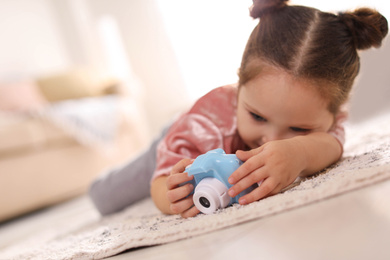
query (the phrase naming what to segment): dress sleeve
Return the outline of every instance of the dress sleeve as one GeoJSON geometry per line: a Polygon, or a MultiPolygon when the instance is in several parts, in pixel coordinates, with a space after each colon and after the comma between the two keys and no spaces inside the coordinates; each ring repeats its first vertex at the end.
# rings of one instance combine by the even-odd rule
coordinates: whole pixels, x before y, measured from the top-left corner
{"type": "Polygon", "coordinates": [[[330,134],[334,136],[339,142],[342,148],[342,150],[345,142],[345,128],[344,124],[348,118],[348,113],[346,107],[343,106],[340,111],[336,114],[334,126],[333,124],[332,128],[327,132],[330,134]]]}
{"type": "Polygon", "coordinates": [[[223,136],[220,130],[211,120],[204,116],[199,114],[193,114],[189,113],[182,116],[172,125],[164,139],[160,143],[157,148],[157,163],[155,171],[151,181],[152,181],[159,176],[164,175],[169,175],[172,168],[176,163],[185,158],[195,158],[199,155],[213,149],[223,147],[223,136]]]}

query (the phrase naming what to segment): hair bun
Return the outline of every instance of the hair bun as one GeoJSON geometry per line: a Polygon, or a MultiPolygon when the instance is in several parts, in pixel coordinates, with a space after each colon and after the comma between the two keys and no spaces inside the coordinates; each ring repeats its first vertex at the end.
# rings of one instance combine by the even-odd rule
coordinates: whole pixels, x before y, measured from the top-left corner
{"type": "Polygon", "coordinates": [[[340,18],[348,27],[352,34],[353,40],[358,50],[362,50],[367,49],[373,47],[377,48],[381,46],[382,41],[388,32],[388,24],[386,18],[379,13],[375,10],[368,8],[360,8],[352,12],[339,13],[340,18]]]}
{"type": "Polygon", "coordinates": [[[288,0],[253,0],[253,4],[250,9],[250,16],[254,18],[259,18],[263,13],[271,11],[277,9],[279,9],[287,5],[288,0]]]}

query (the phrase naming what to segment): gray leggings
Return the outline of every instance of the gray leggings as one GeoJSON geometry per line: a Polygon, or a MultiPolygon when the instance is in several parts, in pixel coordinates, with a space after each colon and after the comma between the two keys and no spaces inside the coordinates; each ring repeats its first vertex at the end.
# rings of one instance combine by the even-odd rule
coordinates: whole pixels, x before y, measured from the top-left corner
{"type": "Polygon", "coordinates": [[[103,215],[105,215],[117,212],[138,201],[149,196],[150,194],[150,181],[156,167],[156,151],[158,143],[163,139],[169,128],[165,128],[160,137],[156,138],[146,150],[136,158],[116,169],[112,169],[94,181],[91,185],[89,191],[89,195],[97,210],[103,215]]]}

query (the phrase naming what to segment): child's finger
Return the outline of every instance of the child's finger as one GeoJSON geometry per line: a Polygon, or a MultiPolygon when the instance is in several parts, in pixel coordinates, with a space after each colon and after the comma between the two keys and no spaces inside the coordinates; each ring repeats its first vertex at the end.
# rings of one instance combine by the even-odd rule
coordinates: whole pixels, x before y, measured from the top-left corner
{"type": "Polygon", "coordinates": [[[238,150],[236,153],[237,158],[243,161],[246,161],[255,155],[259,153],[263,150],[263,146],[248,151],[238,150]]]}
{"type": "Polygon", "coordinates": [[[171,174],[175,174],[184,172],[185,168],[193,162],[193,159],[182,159],[182,160],[175,164],[171,171],[171,174]]]}
{"type": "Polygon", "coordinates": [[[246,189],[252,186],[253,184],[262,182],[265,179],[269,176],[264,168],[259,168],[254,171],[240,180],[230,188],[228,192],[229,196],[234,197],[246,189]]]}
{"type": "Polygon", "coordinates": [[[267,178],[266,180],[262,182],[260,186],[248,194],[247,194],[239,199],[239,203],[242,205],[248,204],[274,194],[275,194],[280,191],[281,184],[279,184],[273,181],[272,178],[267,178]]]}
{"type": "Polygon", "coordinates": [[[169,202],[174,203],[188,196],[194,189],[193,185],[189,183],[188,184],[181,186],[178,187],[174,189],[170,190],[167,191],[167,197],[169,201],[169,202]]]}
{"type": "Polygon", "coordinates": [[[181,214],[182,217],[185,218],[193,217],[200,213],[200,210],[198,209],[194,206],[192,207],[191,208],[187,210],[182,213],[181,214]]]}
{"type": "Polygon", "coordinates": [[[180,214],[189,209],[194,205],[193,201],[192,196],[190,196],[186,198],[171,204],[170,207],[171,211],[175,214],[180,214]]]}
{"type": "Polygon", "coordinates": [[[170,190],[174,189],[183,183],[191,180],[195,177],[191,176],[188,176],[188,174],[184,172],[180,173],[178,173],[168,176],[166,183],[168,190],[170,190]]]}
{"type": "Polygon", "coordinates": [[[259,156],[255,156],[257,157],[252,157],[241,165],[238,169],[234,171],[228,179],[228,182],[233,185],[257,169],[262,167],[264,164],[261,157],[259,156]]]}

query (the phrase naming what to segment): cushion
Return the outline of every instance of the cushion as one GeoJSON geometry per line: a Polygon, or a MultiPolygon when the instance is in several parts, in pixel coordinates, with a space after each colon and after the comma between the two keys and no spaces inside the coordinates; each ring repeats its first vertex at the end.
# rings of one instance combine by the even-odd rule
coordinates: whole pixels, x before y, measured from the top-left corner
{"type": "Polygon", "coordinates": [[[38,78],[36,82],[41,92],[42,92],[46,99],[52,102],[63,100],[97,96],[108,94],[111,94],[114,90],[118,83],[115,79],[91,69],[75,69],[70,71],[38,78]]]}
{"type": "Polygon", "coordinates": [[[36,84],[32,81],[23,81],[19,82],[5,83],[0,83],[0,110],[8,111],[21,110],[26,110],[37,109],[41,108],[47,104],[47,101],[39,90],[36,84]]]}

